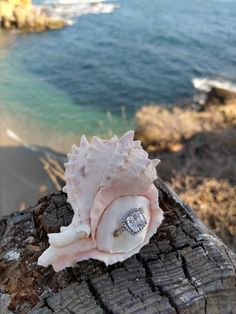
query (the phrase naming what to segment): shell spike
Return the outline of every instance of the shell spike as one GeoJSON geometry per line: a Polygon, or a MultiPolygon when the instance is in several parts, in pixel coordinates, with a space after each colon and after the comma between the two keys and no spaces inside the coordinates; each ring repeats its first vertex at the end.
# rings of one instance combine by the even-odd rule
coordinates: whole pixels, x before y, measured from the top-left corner
{"type": "Polygon", "coordinates": [[[112,136],[111,141],[118,141],[118,139],[117,135],[113,135],[113,138],[112,136]]]}
{"type": "Polygon", "coordinates": [[[91,144],[95,146],[95,147],[99,147],[102,143],[102,142],[98,137],[94,136],[92,138],[91,144]]]}
{"type": "Polygon", "coordinates": [[[89,144],[89,143],[85,135],[82,135],[80,141],[80,145],[83,146],[88,146],[89,144]]]}
{"type": "Polygon", "coordinates": [[[153,166],[156,167],[161,161],[158,159],[153,159],[152,162],[153,166]]]}
{"type": "Polygon", "coordinates": [[[62,189],[63,192],[66,193],[67,193],[67,186],[64,186],[62,189]]]}
{"type": "Polygon", "coordinates": [[[121,143],[122,142],[129,142],[133,141],[134,137],[134,132],[135,131],[131,130],[127,132],[120,138],[121,143]]]}
{"type": "Polygon", "coordinates": [[[78,150],[78,147],[74,144],[73,144],[71,149],[72,153],[72,154],[76,154],[78,150]]]}
{"type": "Polygon", "coordinates": [[[134,147],[140,147],[141,145],[141,141],[140,140],[136,140],[135,142],[134,140],[134,147]]]}

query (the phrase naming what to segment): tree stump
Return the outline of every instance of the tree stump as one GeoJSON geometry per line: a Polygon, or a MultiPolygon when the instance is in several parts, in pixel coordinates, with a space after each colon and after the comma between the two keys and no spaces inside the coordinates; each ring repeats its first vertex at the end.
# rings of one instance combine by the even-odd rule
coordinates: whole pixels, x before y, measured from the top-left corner
{"type": "Polygon", "coordinates": [[[101,262],[94,260],[84,261],[71,268],[55,273],[51,267],[45,268],[37,266],[36,262],[39,256],[48,245],[46,233],[51,232],[58,232],[61,225],[69,225],[74,212],[66,201],[66,195],[62,193],[49,195],[40,200],[36,206],[22,212],[18,212],[2,218],[0,224],[0,313],[28,313],[32,314],[71,313],[87,314],[104,313],[166,313],[207,313],[218,314],[236,313],[236,255],[226,246],[200,221],[189,207],[182,203],[174,193],[164,183],[159,180],[155,183],[160,192],[160,205],[165,214],[164,222],[148,244],[136,255],[123,262],[107,267],[101,262]]]}

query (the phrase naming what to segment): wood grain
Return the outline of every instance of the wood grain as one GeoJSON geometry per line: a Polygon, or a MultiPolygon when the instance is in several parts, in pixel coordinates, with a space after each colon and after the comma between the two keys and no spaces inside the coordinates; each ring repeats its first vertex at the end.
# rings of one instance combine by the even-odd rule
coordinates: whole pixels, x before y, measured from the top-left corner
{"type": "MultiPolygon", "coordinates": [[[[236,258],[234,253],[226,246],[200,221],[189,207],[182,203],[174,193],[160,179],[155,183],[160,192],[160,204],[165,213],[165,218],[164,222],[148,244],[136,255],[123,262],[107,267],[99,261],[91,260],[79,263],[74,267],[55,274],[51,267],[43,268],[36,265],[37,258],[48,245],[46,232],[58,232],[61,225],[69,225],[74,212],[66,201],[66,195],[62,193],[50,195],[40,200],[37,205],[23,212],[10,215],[0,220],[0,287],[2,296],[10,296],[11,302],[7,309],[16,313],[46,314],[57,313],[125,313],[129,314],[134,313],[179,313],[190,314],[194,313],[231,314],[236,313],[236,258]],[[21,254],[18,259],[8,260],[13,252],[21,254]]],[[[0,309],[6,310],[6,305],[0,302],[0,309]]]]}

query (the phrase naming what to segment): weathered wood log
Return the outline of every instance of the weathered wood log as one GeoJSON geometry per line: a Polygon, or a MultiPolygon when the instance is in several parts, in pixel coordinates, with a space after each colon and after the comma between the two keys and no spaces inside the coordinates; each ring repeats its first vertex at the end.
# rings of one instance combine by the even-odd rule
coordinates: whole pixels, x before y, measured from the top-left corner
{"type": "Polygon", "coordinates": [[[61,225],[68,225],[73,215],[72,209],[66,201],[66,195],[62,193],[50,195],[40,200],[36,206],[25,211],[12,214],[0,220],[0,313],[29,313],[33,314],[68,313],[183,313],[203,313],[222,314],[236,313],[236,255],[228,248],[212,233],[206,228],[189,207],[182,203],[174,193],[164,184],[159,180],[155,183],[160,192],[160,204],[165,213],[165,219],[163,224],[148,244],[136,255],[123,262],[107,267],[99,261],[91,260],[79,263],[73,268],[67,269],[56,274],[51,267],[45,268],[36,265],[37,258],[48,245],[46,233],[58,231],[61,225]]]}

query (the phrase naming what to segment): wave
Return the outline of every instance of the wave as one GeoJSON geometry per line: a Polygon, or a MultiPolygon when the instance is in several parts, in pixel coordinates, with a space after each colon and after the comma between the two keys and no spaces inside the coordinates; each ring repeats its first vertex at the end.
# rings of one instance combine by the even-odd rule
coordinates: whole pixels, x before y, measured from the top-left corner
{"type": "Polygon", "coordinates": [[[236,92],[236,84],[233,83],[228,80],[226,80],[219,78],[211,78],[205,77],[207,78],[194,78],[192,79],[192,83],[195,89],[201,92],[205,92],[206,93],[210,92],[212,88],[218,88],[223,89],[229,91],[236,92]]]}
{"type": "Polygon", "coordinates": [[[8,137],[19,143],[22,143],[22,139],[13,131],[11,129],[7,128],[6,131],[6,135],[7,133],[8,137]]]}
{"type": "Polygon", "coordinates": [[[39,149],[35,148],[37,147],[33,145],[29,145],[24,142],[21,137],[12,130],[8,128],[7,127],[6,132],[7,136],[22,146],[32,151],[39,151],[39,149]]]}
{"type": "Polygon", "coordinates": [[[65,19],[68,23],[70,25],[74,23],[75,18],[83,15],[90,14],[107,14],[112,13],[115,9],[119,8],[119,5],[114,3],[109,3],[105,0],[47,0],[43,2],[43,6],[47,13],[49,15],[54,18],[61,18],[65,19]]]}
{"type": "Polygon", "coordinates": [[[100,3],[104,3],[108,1],[106,0],[46,0],[43,2],[47,4],[62,5],[74,5],[72,4],[81,5],[86,5],[90,4],[94,5],[100,3]]]}
{"type": "Polygon", "coordinates": [[[37,146],[33,144],[29,144],[24,141],[16,132],[9,128],[8,129],[7,127],[5,131],[7,136],[16,142],[16,144],[17,144],[26,149],[35,152],[37,152],[47,157],[51,157],[62,162],[64,162],[66,161],[66,157],[65,155],[61,153],[46,147],[37,146]]]}

